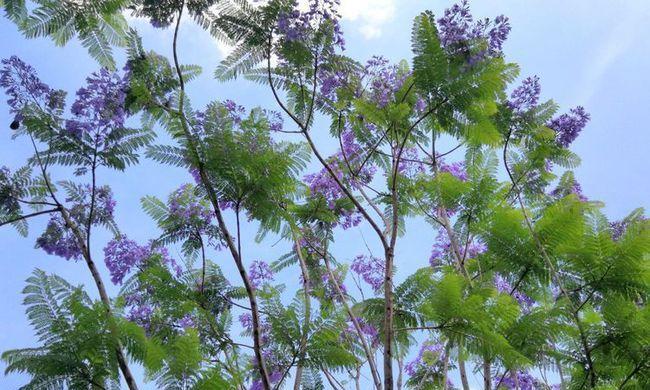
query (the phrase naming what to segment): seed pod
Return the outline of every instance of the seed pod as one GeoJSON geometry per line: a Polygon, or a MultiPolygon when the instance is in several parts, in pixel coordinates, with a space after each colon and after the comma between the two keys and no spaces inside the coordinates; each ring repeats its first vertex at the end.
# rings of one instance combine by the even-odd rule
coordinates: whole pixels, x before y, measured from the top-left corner
{"type": "Polygon", "coordinates": [[[18,120],[14,120],[10,125],[10,129],[13,130],[17,130],[20,126],[20,122],[18,120]]]}

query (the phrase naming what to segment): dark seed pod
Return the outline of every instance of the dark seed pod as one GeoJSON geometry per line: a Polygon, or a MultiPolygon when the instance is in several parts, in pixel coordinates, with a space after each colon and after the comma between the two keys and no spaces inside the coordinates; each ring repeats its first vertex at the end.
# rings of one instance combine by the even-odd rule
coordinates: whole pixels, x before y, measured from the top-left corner
{"type": "Polygon", "coordinates": [[[20,126],[20,122],[18,120],[14,120],[10,125],[10,129],[15,130],[17,130],[20,126]]]}

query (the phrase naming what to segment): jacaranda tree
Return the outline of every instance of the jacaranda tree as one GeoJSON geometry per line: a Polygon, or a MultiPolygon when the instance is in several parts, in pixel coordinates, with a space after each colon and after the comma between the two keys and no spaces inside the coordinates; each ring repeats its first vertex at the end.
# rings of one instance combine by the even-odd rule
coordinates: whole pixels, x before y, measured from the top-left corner
{"type": "Polygon", "coordinates": [[[5,14],[27,38],[48,37],[58,46],[77,38],[101,66],[76,93],[72,105],[66,108],[66,92],[47,86],[32,67],[15,56],[2,61],[0,80],[13,121],[9,126],[15,139],[34,148],[24,166],[0,169],[0,225],[12,225],[25,237],[32,218],[50,218],[35,247],[88,268],[100,296],[39,269],[26,282],[24,303],[40,344],[2,354],[7,373],[24,372],[31,378],[23,389],[136,389],[146,381],[162,389],[361,389],[469,389],[468,376],[483,377],[484,389],[650,389],[650,312],[646,305],[650,291],[650,223],[638,209],[621,221],[609,222],[601,212],[602,204],[584,196],[571,171],[580,161],[569,148],[590,118],[581,106],[560,115],[553,101],[540,102],[540,78],[530,76],[517,83],[519,69],[501,51],[511,29],[507,17],[474,20],[466,0],[439,15],[424,11],[412,21],[412,59],[395,64],[378,55],[362,63],[346,56],[336,0],[310,0],[306,6],[293,0],[101,0],[95,1],[3,0],[5,14]],[[228,99],[194,108],[185,87],[202,69],[182,62],[176,45],[186,17],[235,49],[215,69],[217,80],[247,79],[271,91],[277,106],[247,109],[228,99]],[[145,156],[161,164],[185,168],[189,180],[166,198],[144,197],[141,208],[157,223],[160,234],[147,243],[132,241],[114,219],[116,203],[100,175],[110,170],[124,171],[145,156]],[[400,254],[400,241],[410,220],[426,220],[432,229],[418,232],[422,245],[432,246],[430,265],[401,280],[394,280],[395,268],[409,264],[400,254]],[[173,30],[172,59],[145,49],[136,31],[127,25],[125,13],[149,19],[154,27],[173,30]],[[332,254],[338,239],[361,227],[374,232],[372,246],[381,252],[354,253],[339,260],[332,254]],[[246,243],[255,239],[264,246],[285,240],[291,252],[270,263],[245,257],[246,243]],[[122,293],[112,298],[106,291],[101,263],[122,293]],[[296,274],[293,285],[275,284],[274,275],[285,270],[296,274]],[[96,229],[108,229],[115,238],[102,244],[91,238],[96,229]],[[324,133],[339,147],[332,156],[322,153],[324,133]],[[239,275],[222,274],[219,263],[233,261],[239,275]],[[242,225],[260,226],[257,237],[242,236],[242,225]],[[127,62],[118,68],[112,52],[126,49],[127,62]],[[133,376],[133,365],[144,366],[145,378],[133,376]],[[167,132],[172,143],[156,142],[158,132],[167,132]],[[440,150],[441,140],[456,142],[452,149],[440,150]],[[306,172],[310,159],[321,166],[314,172],[306,172]],[[169,248],[180,248],[181,258],[172,258],[169,248]],[[131,128],[132,117],[139,117],[142,125],[131,128]]]}

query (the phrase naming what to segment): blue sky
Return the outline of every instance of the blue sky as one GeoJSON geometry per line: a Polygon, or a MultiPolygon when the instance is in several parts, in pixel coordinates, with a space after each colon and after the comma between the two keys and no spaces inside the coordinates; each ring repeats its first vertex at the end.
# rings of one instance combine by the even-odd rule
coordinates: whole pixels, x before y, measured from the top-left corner
{"type": "MultiPolygon", "coordinates": [[[[523,77],[536,74],[541,77],[543,99],[553,98],[564,111],[578,104],[586,106],[593,119],[572,148],[583,160],[575,174],[588,198],[605,201],[605,213],[613,219],[621,218],[636,207],[650,207],[650,181],[647,176],[650,165],[650,133],[646,114],[650,108],[650,39],[650,2],[644,0],[628,1],[594,0],[476,0],[471,3],[475,17],[491,17],[501,14],[509,15],[513,29],[505,48],[507,59],[520,65],[523,77]]],[[[33,249],[33,243],[45,224],[45,220],[33,221],[30,237],[22,240],[11,228],[0,229],[0,304],[0,350],[34,345],[35,341],[21,305],[24,281],[36,267],[59,274],[75,283],[84,283],[93,294],[94,288],[84,264],[64,261],[33,249]]],[[[452,1],[384,0],[343,0],[341,9],[349,56],[362,61],[375,54],[381,54],[393,60],[410,59],[410,33],[412,18],[422,10],[430,9],[439,15],[452,1]]],[[[144,241],[157,235],[153,225],[139,208],[139,199],[145,195],[156,195],[162,198],[190,178],[182,171],[145,162],[123,174],[102,171],[100,181],[113,187],[118,202],[117,221],[131,238],[144,241]]],[[[61,49],[44,39],[25,41],[7,19],[0,19],[0,58],[16,54],[36,67],[43,80],[54,87],[73,92],[81,86],[86,75],[98,68],[76,41],[61,49]]],[[[204,66],[204,76],[189,86],[194,105],[199,107],[212,100],[233,99],[248,107],[257,106],[275,109],[268,89],[243,81],[222,84],[211,78],[212,72],[228,49],[188,22],[181,30],[181,61],[204,66]]],[[[435,232],[414,222],[412,228],[398,248],[398,279],[426,264],[435,232]]],[[[12,119],[5,105],[0,103],[0,163],[16,169],[30,153],[24,140],[12,141],[8,126],[12,119]]],[[[364,228],[338,236],[336,251],[343,261],[364,250],[366,240],[374,248],[372,234],[364,228]]],[[[171,32],[151,29],[144,21],[132,20],[143,36],[146,48],[170,55],[171,32]]],[[[257,259],[274,260],[288,248],[269,239],[259,245],[245,245],[244,256],[249,261],[257,259]]],[[[213,253],[210,258],[223,267],[226,274],[235,275],[231,260],[225,254],[213,253]]],[[[0,378],[0,388],[14,388],[25,381],[14,375],[0,378]]],[[[93,240],[95,255],[101,266],[101,249],[109,235],[97,234],[93,240]]],[[[327,130],[315,131],[327,152],[336,148],[324,136],[327,130]]],[[[281,275],[280,280],[288,284],[296,283],[292,275],[281,275]]],[[[244,230],[245,237],[254,237],[255,225],[244,230]]],[[[63,179],[67,174],[62,170],[57,178],[63,179]]]]}

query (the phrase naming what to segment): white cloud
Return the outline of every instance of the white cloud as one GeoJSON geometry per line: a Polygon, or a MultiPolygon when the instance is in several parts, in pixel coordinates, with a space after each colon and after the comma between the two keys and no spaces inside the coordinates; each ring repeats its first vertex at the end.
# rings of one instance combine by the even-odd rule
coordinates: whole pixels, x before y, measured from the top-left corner
{"type": "Polygon", "coordinates": [[[341,4],[339,9],[342,19],[360,24],[358,28],[361,34],[367,39],[372,39],[381,36],[383,25],[393,19],[396,13],[396,0],[341,0],[341,4]]]}

